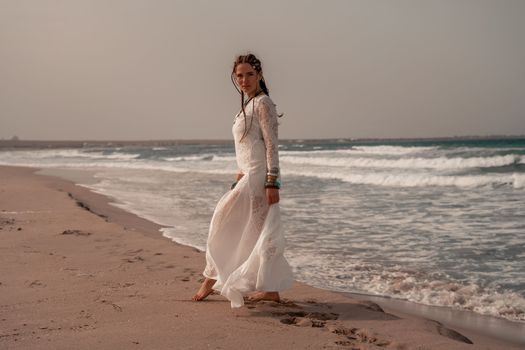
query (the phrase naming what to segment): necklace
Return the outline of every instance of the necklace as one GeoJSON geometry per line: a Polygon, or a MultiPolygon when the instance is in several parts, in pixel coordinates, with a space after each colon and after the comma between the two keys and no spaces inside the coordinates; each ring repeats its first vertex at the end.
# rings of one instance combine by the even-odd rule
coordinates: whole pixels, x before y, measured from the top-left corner
{"type": "MultiPolygon", "coordinates": [[[[252,100],[263,92],[263,90],[259,90],[254,96],[249,98],[248,100],[244,102],[243,106],[246,108],[247,106],[252,100]]],[[[240,114],[242,110],[236,114],[236,115],[234,119],[234,124],[237,118],[240,114]]]]}
{"type": "Polygon", "coordinates": [[[259,90],[254,96],[249,98],[244,104],[245,108],[247,106],[250,101],[252,101],[252,100],[263,92],[262,90],[259,90]]]}

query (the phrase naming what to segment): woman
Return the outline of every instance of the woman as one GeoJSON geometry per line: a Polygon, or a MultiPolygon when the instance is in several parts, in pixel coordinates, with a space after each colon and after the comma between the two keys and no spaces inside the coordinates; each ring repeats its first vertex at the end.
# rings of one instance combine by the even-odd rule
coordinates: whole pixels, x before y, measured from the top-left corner
{"type": "Polygon", "coordinates": [[[241,110],[234,119],[233,131],[238,172],[236,181],[228,192],[218,202],[210,224],[206,253],[206,267],[203,273],[205,279],[199,290],[193,297],[194,302],[204,300],[214,289],[231,301],[231,307],[241,307],[244,303],[244,297],[250,292],[255,292],[248,297],[251,301],[266,300],[280,301],[279,292],[292,286],[293,278],[290,266],[283,255],[285,242],[279,212],[279,170],[276,108],[271,99],[263,76],[261,62],[252,54],[237,56],[232,73],[232,81],[241,95],[241,110]]]}

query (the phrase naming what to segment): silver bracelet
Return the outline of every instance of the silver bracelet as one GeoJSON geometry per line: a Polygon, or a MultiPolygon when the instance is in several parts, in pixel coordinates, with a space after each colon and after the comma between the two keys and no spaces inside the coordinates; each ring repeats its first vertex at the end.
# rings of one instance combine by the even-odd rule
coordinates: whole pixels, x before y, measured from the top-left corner
{"type": "Polygon", "coordinates": [[[279,168],[272,168],[267,171],[267,175],[275,176],[279,176],[279,168]]]}

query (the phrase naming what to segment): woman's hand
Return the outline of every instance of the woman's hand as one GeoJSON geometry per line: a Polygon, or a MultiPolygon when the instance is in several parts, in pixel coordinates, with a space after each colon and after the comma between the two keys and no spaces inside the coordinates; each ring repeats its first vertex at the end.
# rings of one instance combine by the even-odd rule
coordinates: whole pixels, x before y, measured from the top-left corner
{"type": "Polygon", "coordinates": [[[271,205],[279,202],[280,198],[279,197],[279,190],[276,188],[266,188],[266,194],[268,205],[271,205]]]}
{"type": "Polygon", "coordinates": [[[239,173],[238,172],[236,179],[236,181],[231,185],[230,190],[233,190],[236,186],[237,184],[244,175],[245,174],[239,173]]]}

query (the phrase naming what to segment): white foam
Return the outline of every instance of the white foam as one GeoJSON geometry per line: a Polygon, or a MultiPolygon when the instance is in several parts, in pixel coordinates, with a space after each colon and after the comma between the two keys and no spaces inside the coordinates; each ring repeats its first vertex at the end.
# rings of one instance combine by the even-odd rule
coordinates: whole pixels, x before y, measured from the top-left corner
{"type": "Polygon", "coordinates": [[[514,173],[512,174],[513,184],[514,188],[524,188],[525,186],[525,174],[521,173],[514,173]]]}
{"type": "Polygon", "coordinates": [[[285,173],[289,175],[308,176],[324,179],[335,179],[354,184],[402,187],[415,187],[438,186],[475,187],[489,185],[514,185],[515,178],[510,175],[502,175],[498,174],[492,175],[464,175],[458,176],[405,173],[400,173],[396,174],[376,172],[363,174],[357,174],[345,172],[315,172],[299,169],[301,170],[290,170],[285,173]]]}
{"type": "Polygon", "coordinates": [[[289,251],[287,257],[293,267],[298,278],[313,285],[338,291],[364,293],[401,299],[428,305],[443,306],[472,311],[481,314],[504,318],[515,321],[525,321],[525,299],[517,293],[506,291],[500,291],[490,287],[483,288],[475,283],[463,283],[456,281],[445,275],[427,274],[421,271],[407,269],[399,266],[388,267],[378,264],[325,256],[321,258],[310,254],[298,252],[292,256],[289,251]]]}
{"type": "Polygon", "coordinates": [[[161,231],[163,236],[173,241],[174,242],[184,245],[193,247],[201,251],[201,252],[205,252],[205,246],[198,244],[196,244],[192,241],[178,236],[176,228],[172,228],[168,227],[169,228],[161,228],[160,231],[161,231]]]}
{"type": "Polygon", "coordinates": [[[171,157],[164,157],[163,159],[166,161],[209,161],[214,160],[215,156],[211,154],[206,154],[202,155],[187,156],[171,157]]]}
{"type": "Polygon", "coordinates": [[[223,161],[234,162],[236,161],[236,157],[233,155],[229,156],[223,155],[215,155],[213,158],[214,161],[223,161]]]}
{"type": "Polygon", "coordinates": [[[438,149],[438,147],[406,146],[407,147],[401,146],[353,146],[352,149],[363,153],[378,154],[398,155],[415,153],[426,152],[438,149]]]}
{"type": "Polygon", "coordinates": [[[114,152],[110,154],[104,154],[102,151],[88,152],[76,149],[57,149],[53,150],[24,150],[20,151],[4,152],[3,157],[6,158],[15,158],[44,159],[48,158],[50,159],[63,158],[72,159],[76,158],[85,159],[100,159],[123,160],[129,160],[134,159],[140,156],[140,154],[134,154],[118,152],[114,152]]]}
{"type": "Polygon", "coordinates": [[[285,155],[298,155],[307,153],[320,154],[328,153],[337,154],[364,155],[402,155],[427,152],[440,149],[437,147],[421,147],[415,146],[411,147],[395,146],[356,146],[346,149],[322,149],[318,146],[314,146],[312,150],[303,151],[293,150],[286,150],[280,151],[280,154],[285,155]]]}
{"type": "Polygon", "coordinates": [[[153,170],[159,170],[178,173],[185,172],[194,172],[206,174],[232,174],[236,171],[234,166],[208,169],[196,168],[189,167],[175,166],[169,163],[151,162],[139,162],[135,163],[121,162],[94,162],[86,163],[88,162],[74,163],[50,163],[28,162],[8,162],[0,161],[0,165],[13,165],[33,167],[44,168],[52,168],[56,167],[61,168],[96,169],[98,168],[117,169],[153,170]]]}
{"type": "Polygon", "coordinates": [[[416,168],[421,169],[455,169],[474,168],[497,167],[518,163],[520,159],[520,155],[506,155],[504,156],[482,157],[460,158],[461,157],[452,158],[441,157],[435,158],[414,158],[388,159],[366,158],[353,158],[349,157],[345,158],[307,157],[302,157],[282,156],[280,161],[296,164],[307,164],[325,166],[371,168],[387,168],[410,169],[416,168]]]}

